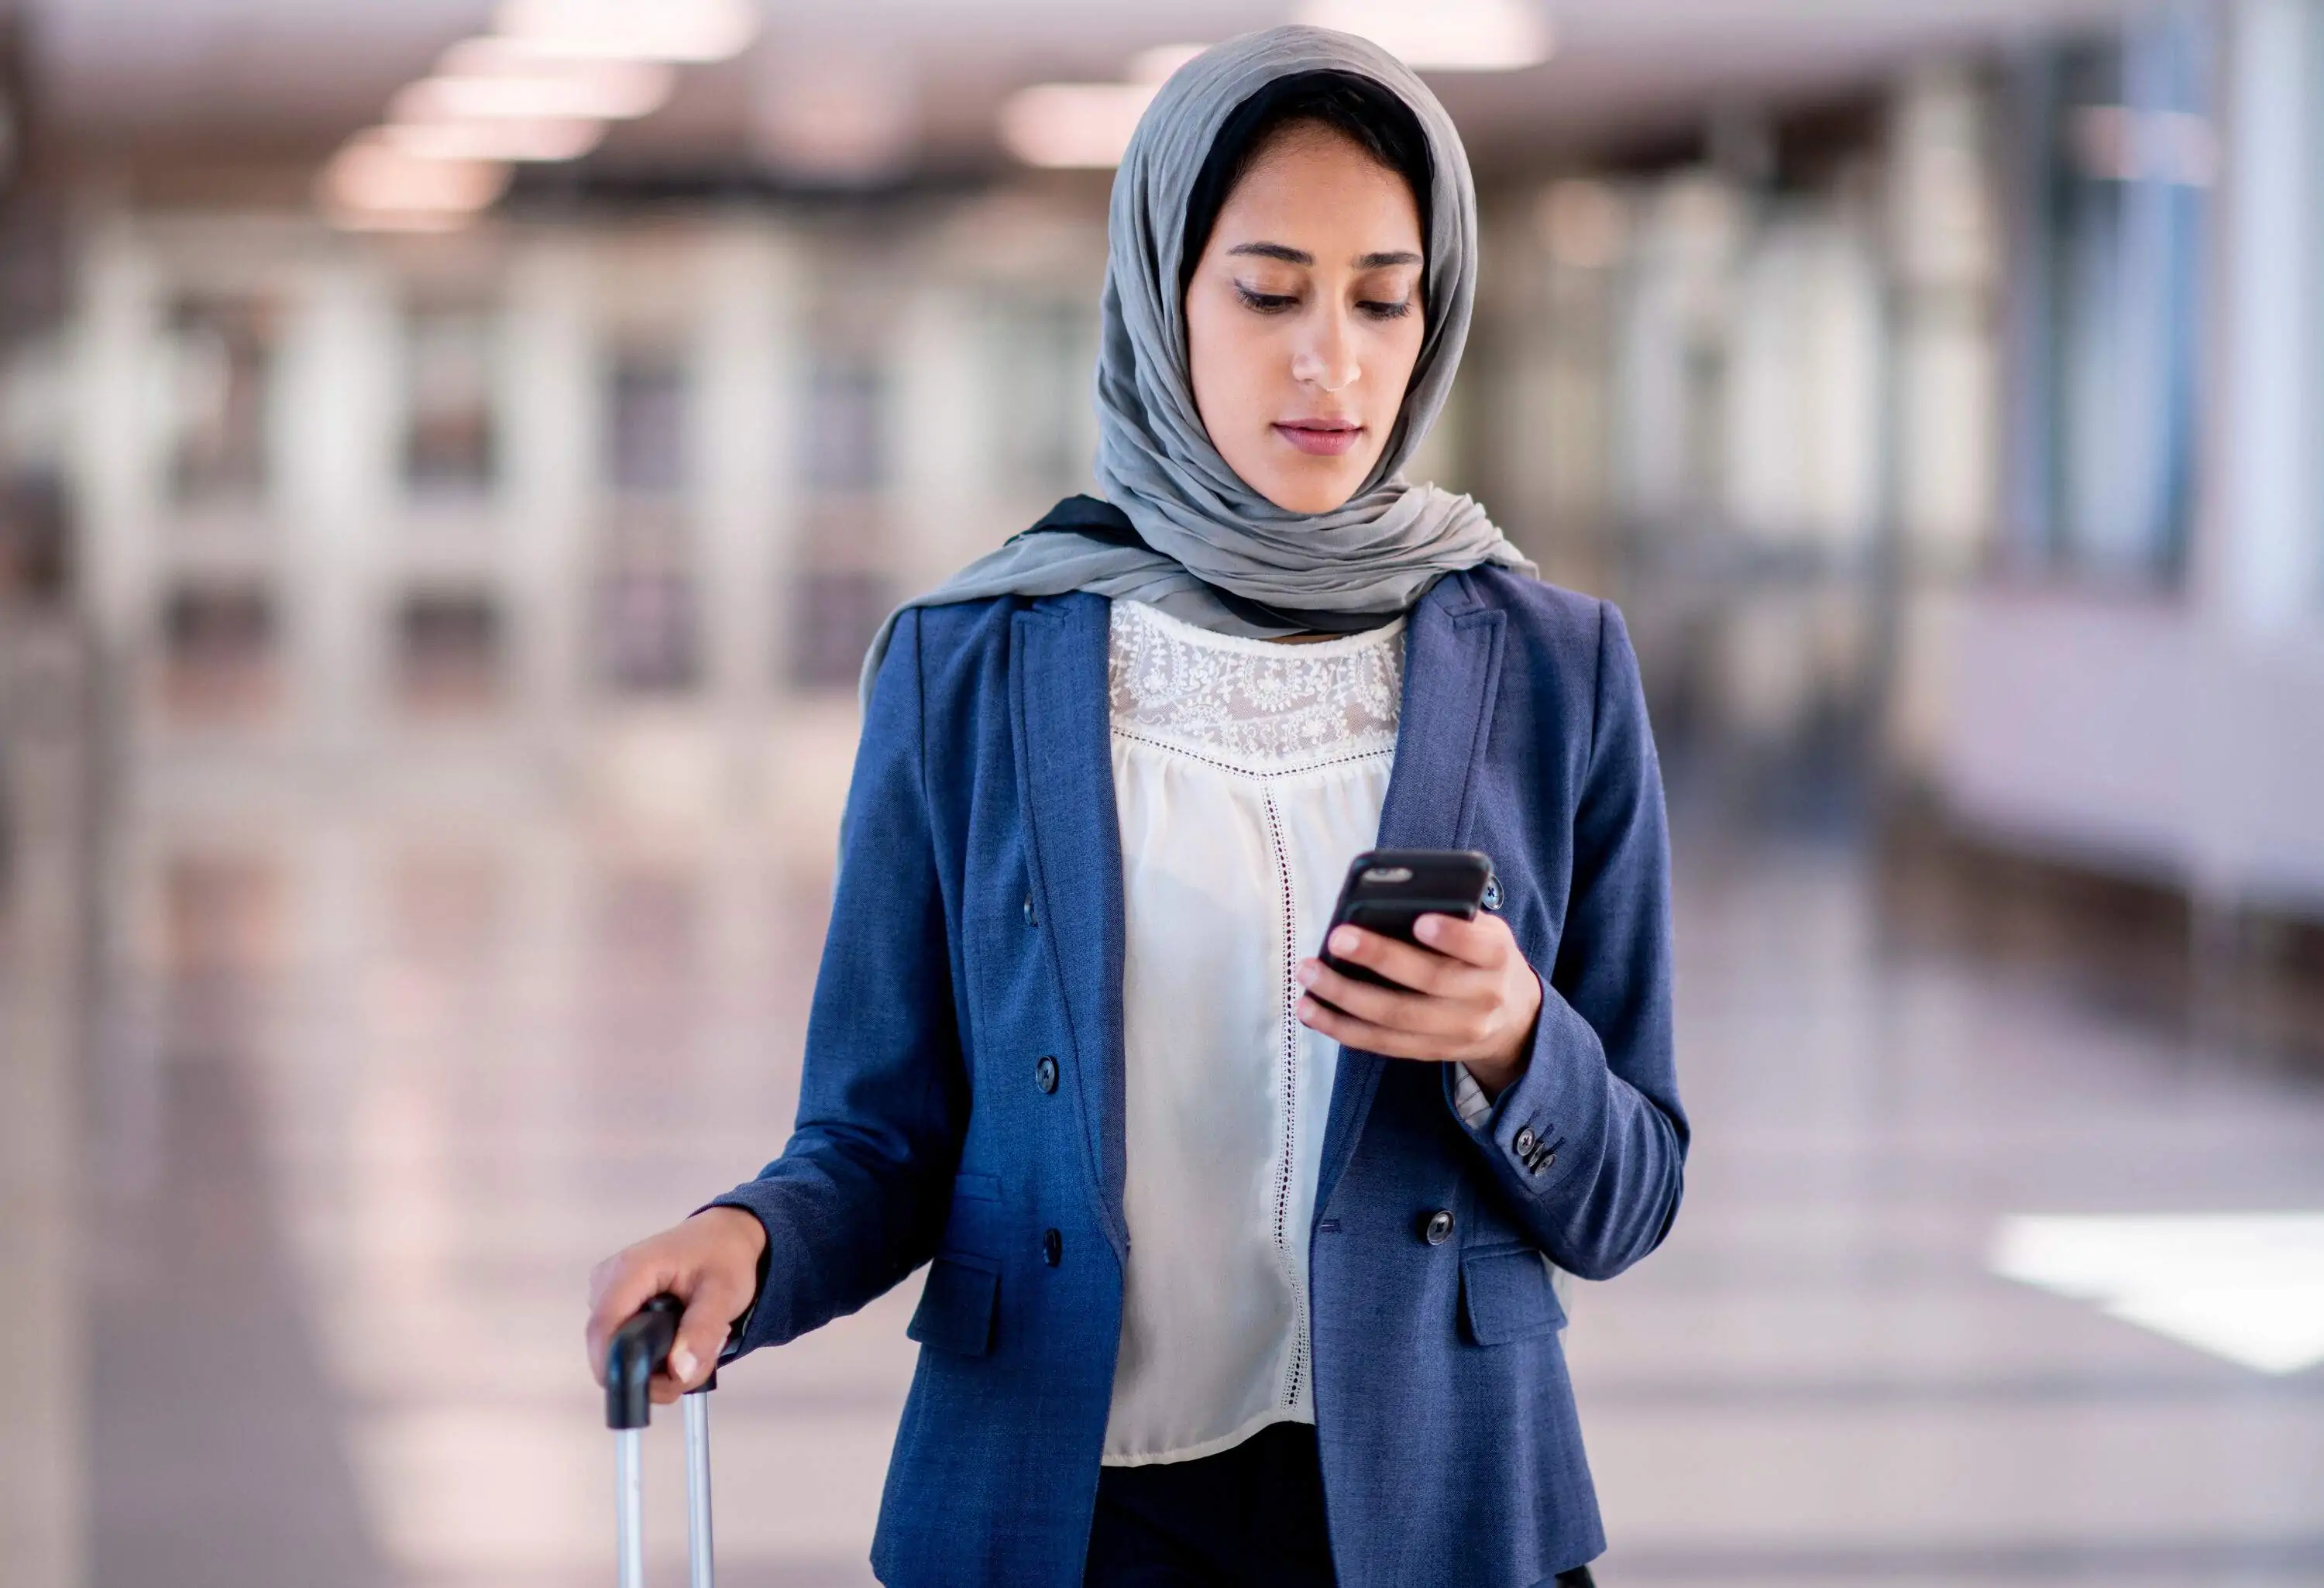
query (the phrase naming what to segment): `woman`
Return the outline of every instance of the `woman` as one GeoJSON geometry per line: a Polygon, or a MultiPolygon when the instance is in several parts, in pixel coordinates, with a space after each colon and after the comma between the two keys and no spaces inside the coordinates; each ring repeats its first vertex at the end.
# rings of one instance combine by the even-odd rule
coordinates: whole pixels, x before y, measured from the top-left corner
{"type": "Polygon", "coordinates": [[[1549,1268],[1607,1278],[1655,1247],[1676,1211],[1686,1140],[1671,1057],[1666,860],[1659,779],[1630,648],[1612,607],[1544,586],[1472,502],[1400,477],[1447,392],[1471,316],[1476,252],[1473,188],[1452,124],[1416,78],[1369,43],[1312,28],[1277,28],[1213,48],[1174,76],[1146,115],[1115,180],[1099,382],[1102,503],[1081,497],[890,621],[867,665],[867,706],[793,1140],[760,1177],[598,1270],[589,1346],[659,1289],[689,1303],[660,1399],[700,1380],[722,1353],[788,1341],[931,1265],[909,1334],[924,1346],[891,1463],[872,1563],[888,1583],[1581,1583],[1603,1542],[1558,1335],[1564,1321],[1549,1268]],[[1498,871],[1478,919],[1424,918],[1415,946],[1342,927],[1330,947],[1395,985],[1351,981],[1314,956],[1347,862],[1374,845],[1482,849],[1498,871]]]}

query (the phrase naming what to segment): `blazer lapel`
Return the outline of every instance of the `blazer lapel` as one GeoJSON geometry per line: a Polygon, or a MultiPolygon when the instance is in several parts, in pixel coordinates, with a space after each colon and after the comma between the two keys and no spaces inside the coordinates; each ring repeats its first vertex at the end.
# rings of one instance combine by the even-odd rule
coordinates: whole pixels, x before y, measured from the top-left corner
{"type": "Polygon", "coordinates": [[[1107,657],[1110,604],[1098,596],[1077,595],[1041,601],[1014,616],[1011,715],[1018,778],[1028,830],[1029,882],[1061,987],[1070,1054],[1061,1053],[1085,1137],[1085,1159],[1102,1223],[1119,1255],[1126,1256],[1122,977],[1125,930],[1120,834],[1111,772],[1107,657]]]}
{"type": "MultiPolygon", "coordinates": [[[[1379,848],[1468,848],[1475,781],[1481,762],[1499,679],[1505,614],[1478,602],[1466,577],[1455,575],[1440,581],[1414,608],[1407,628],[1404,683],[1395,759],[1379,828],[1379,848]]],[[[1319,1218],[1353,1151],[1384,1066],[1391,1061],[1361,1050],[1343,1049],[1337,1066],[1314,1204],[1319,1218]]]]}

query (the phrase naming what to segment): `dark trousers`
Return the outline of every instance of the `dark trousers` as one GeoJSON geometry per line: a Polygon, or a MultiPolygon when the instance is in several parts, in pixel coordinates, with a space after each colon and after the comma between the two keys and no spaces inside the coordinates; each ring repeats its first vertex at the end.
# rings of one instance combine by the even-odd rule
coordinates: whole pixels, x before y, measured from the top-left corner
{"type": "MultiPolygon", "coordinates": [[[[1315,1431],[1305,1424],[1282,1423],[1270,1426],[1230,1450],[1200,1460],[1102,1470],[1084,1579],[1085,1588],[1332,1588],[1334,1583],[1315,1431]]],[[[1560,1588],[1591,1588],[1591,1573],[1583,1566],[1558,1575],[1560,1588]]]]}

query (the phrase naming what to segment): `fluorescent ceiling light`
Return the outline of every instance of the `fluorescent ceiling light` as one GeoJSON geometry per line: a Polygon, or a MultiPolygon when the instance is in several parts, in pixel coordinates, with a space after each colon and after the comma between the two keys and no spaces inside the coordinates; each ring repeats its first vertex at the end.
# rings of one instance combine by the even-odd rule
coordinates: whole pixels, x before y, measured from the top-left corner
{"type": "Polygon", "coordinates": [[[1055,168],[1105,168],[1118,165],[1138,123],[1156,92],[1156,83],[1056,83],[1038,85],[1021,90],[1004,103],[1000,118],[1002,141],[1014,155],[1032,165],[1055,168]]]}
{"type": "Polygon", "coordinates": [[[1130,82],[1157,85],[1163,83],[1180,68],[1210,47],[1201,43],[1182,43],[1156,46],[1140,51],[1130,59],[1125,76],[1130,82]]]}
{"type": "Polygon", "coordinates": [[[391,120],[408,123],[503,117],[531,119],[630,119],[650,114],[668,100],[675,80],[671,68],[655,62],[608,61],[538,61],[522,68],[469,75],[439,75],[409,86],[391,104],[391,120]]]}
{"type": "Polygon", "coordinates": [[[747,47],[759,29],[759,14],[752,0],[503,0],[495,16],[500,32],[540,51],[569,56],[705,63],[729,59],[747,47]]]}
{"type": "Polygon", "coordinates": [[[1537,65],[1550,57],[1554,45],[1553,30],[1540,7],[1526,0],[1440,0],[1424,5],[1408,0],[1303,0],[1295,14],[1300,23],[1361,35],[1421,70],[1508,70],[1537,65]]]}
{"type": "Polygon", "coordinates": [[[403,152],[423,159],[523,162],[558,162],[576,159],[589,152],[603,138],[606,129],[604,121],[583,118],[532,119],[497,117],[480,120],[394,123],[383,129],[384,138],[403,152]]]}
{"type": "Polygon", "coordinates": [[[2005,1277],[2097,1305],[2106,1314],[2259,1371],[2284,1375],[2324,1364],[2324,1214],[2268,1214],[2011,1218],[1997,1233],[1990,1257],[1993,1269],[2005,1277]]]}
{"type": "Polygon", "coordinates": [[[908,69],[890,57],[867,51],[826,46],[809,51],[763,51],[752,76],[750,130],[752,151],[770,168],[789,178],[823,185],[865,186],[893,180],[909,171],[923,125],[918,87],[908,69]]]}
{"type": "Polygon", "coordinates": [[[326,166],[318,180],[318,196],[326,210],[342,226],[396,229],[441,229],[460,224],[497,199],[508,186],[508,166],[495,162],[429,159],[408,153],[376,131],[352,139],[326,166]]]}

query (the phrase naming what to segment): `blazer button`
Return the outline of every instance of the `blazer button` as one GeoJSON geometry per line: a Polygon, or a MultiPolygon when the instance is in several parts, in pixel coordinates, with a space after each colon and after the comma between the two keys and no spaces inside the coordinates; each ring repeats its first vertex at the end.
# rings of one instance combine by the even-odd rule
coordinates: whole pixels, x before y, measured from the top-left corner
{"type": "Polygon", "coordinates": [[[1521,1159],[1531,1159],[1537,1143],[1537,1137],[1530,1126],[1520,1128],[1514,1139],[1513,1145],[1516,1155],[1521,1159]]]}
{"type": "Polygon", "coordinates": [[[1487,910],[1497,911],[1501,908],[1503,897],[1497,875],[1489,874],[1480,896],[1480,905],[1487,910]]]}
{"type": "Polygon", "coordinates": [[[1032,896],[1028,892],[1023,900],[1022,912],[1025,924],[1030,927],[1037,925],[1036,911],[1032,896]]]}
{"type": "Polygon", "coordinates": [[[1044,1233],[1042,1239],[1042,1255],[1046,1265],[1054,1268],[1061,1264],[1063,1245],[1061,1232],[1051,1227],[1044,1233]]]}
{"type": "Polygon", "coordinates": [[[1053,1056],[1044,1055],[1038,1060],[1035,1072],[1036,1084],[1039,1091],[1045,1094],[1054,1094],[1057,1088],[1059,1074],[1056,1062],[1053,1056]]]}
{"type": "Polygon", "coordinates": [[[1423,1229],[1424,1239],[1431,1247],[1443,1244],[1452,1233],[1454,1223],[1453,1215],[1449,1210],[1439,1209],[1429,1215],[1423,1229]]]}

